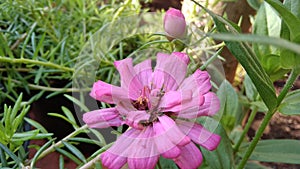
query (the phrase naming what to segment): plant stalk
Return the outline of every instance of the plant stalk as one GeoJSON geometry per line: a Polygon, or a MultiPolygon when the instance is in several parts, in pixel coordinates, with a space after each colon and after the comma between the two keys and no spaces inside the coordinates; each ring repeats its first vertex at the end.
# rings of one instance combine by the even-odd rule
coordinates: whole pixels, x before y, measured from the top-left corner
{"type": "Polygon", "coordinates": [[[266,127],[274,114],[277,110],[278,107],[287,94],[289,90],[292,86],[295,80],[297,79],[298,75],[297,71],[294,69],[293,69],[284,87],[279,95],[277,99],[277,107],[273,110],[269,110],[265,117],[264,118],[256,134],[253,139],[253,140],[250,144],[237,169],[243,169],[252,153],[254,150],[266,127]]]}
{"type": "Polygon", "coordinates": [[[250,128],[252,123],[253,123],[253,119],[254,120],[258,110],[258,108],[256,105],[252,110],[248,120],[247,121],[247,122],[244,129],[243,130],[242,134],[239,139],[237,143],[234,147],[233,149],[235,153],[236,152],[238,151],[240,146],[243,141],[245,136],[248,132],[250,128]]]}

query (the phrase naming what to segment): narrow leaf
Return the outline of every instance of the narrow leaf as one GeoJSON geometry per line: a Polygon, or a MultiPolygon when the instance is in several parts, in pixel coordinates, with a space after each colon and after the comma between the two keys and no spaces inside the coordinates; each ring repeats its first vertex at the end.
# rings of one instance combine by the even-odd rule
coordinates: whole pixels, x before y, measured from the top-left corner
{"type": "Polygon", "coordinates": [[[71,144],[67,142],[64,141],[62,142],[73,154],[84,162],[86,163],[87,162],[84,155],[74,146],[71,144]]]}

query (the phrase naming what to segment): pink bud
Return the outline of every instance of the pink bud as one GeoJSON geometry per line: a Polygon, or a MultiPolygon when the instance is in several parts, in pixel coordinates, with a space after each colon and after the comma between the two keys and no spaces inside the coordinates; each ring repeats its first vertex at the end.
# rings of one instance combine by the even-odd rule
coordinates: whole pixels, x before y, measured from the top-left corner
{"type": "Polygon", "coordinates": [[[164,19],[164,28],[167,35],[172,38],[181,38],[184,36],[186,27],[186,23],[185,18],[181,11],[173,8],[170,8],[166,13],[164,19]]]}

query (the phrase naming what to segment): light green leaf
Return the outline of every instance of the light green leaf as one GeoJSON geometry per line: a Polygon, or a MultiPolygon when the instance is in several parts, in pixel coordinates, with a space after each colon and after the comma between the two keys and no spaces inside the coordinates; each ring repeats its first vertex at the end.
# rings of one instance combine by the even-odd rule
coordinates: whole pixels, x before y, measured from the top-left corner
{"type": "Polygon", "coordinates": [[[88,112],[89,112],[89,109],[80,101],[74,97],[73,97],[69,95],[65,94],[64,96],[74,103],[78,105],[83,111],[88,112]]]}
{"type": "Polygon", "coordinates": [[[236,115],[238,107],[238,97],[236,92],[230,83],[226,80],[224,80],[220,86],[218,92],[217,90],[217,94],[220,100],[221,104],[219,113],[217,114],[223,125],[226,129],[231,130],[233,129],[236,119],[236,115]]]}
{"type": "Polygon", "coordinates": [[[286,115],[300,115],[300,106],[299,108],[300,102],[300,89],[296,90],[287,94],[287,95],[282,102],[279,107],[279,112],[280,112],[286,115]]]}
{"type": "MultiPolygon", "coordinates": [[[[253,27],[253,33],[259,35],[263,35],[275,37],[280,37],[280,28],[281,26],[280,21],[281,21],[279,16],[278,15],[270,5],[264,2],[261,5],[256,16],[255,21],[253,27]]],[[[253,46],[254,51],[259,59],[262,61],[264,56],[271,54],[276,54],[278,53],[278,49],[273,47],[269,45],[266,45],[254,43],[253,46]]],[[[262,62],[263,67],[264,66],[264,62],[262,62]]]]}
{"type": "MultiPolygon", "coordinates": [[[[279,1],[269,0],[264,0],[268,3],[280,14],[283,20],[284,20],[288,27],[290,32],[291,38],[290,38],[294,43],[294,39],[298,36],[299,36],[300,32],[300,26],[299,28],[300,23],[300,19],[295,16],[292,12],[279,1]]],[[[300,8],[296,6],[294,6],[297,8],[300,8]]]]}
{"type": "Polygon", "coordinates": [[[80,152],[81,151],[76,148],[76,147],[69,143],[64,141],[61,142],[77,157],[81,160],[86,163],[87,162],[84,155],[80,152]]]}
{"type": "Polygon", "coordinates": [[[300,149],[300,142],[299,140],[285,139],[278,139],[274,140],[262,140],[258,143],[251,156],[250,159],[253,160],[268,162],[286,163],[293,164],[300,164],[300,153],[299,155],[300,149]]]}
{"type": "Polygon", "coordinates": [[[76,157],[72,154],[63,149],[56,147],[55,146],[55,150],[61,154],[69,158],[77,164],[80,165],[82,162],[76,157]]]}
{"type": "Polygon", "coordinates": [[[264,0],[247,0],[248,3],[253,9],[258,10],[263,1],[264,0]]]}

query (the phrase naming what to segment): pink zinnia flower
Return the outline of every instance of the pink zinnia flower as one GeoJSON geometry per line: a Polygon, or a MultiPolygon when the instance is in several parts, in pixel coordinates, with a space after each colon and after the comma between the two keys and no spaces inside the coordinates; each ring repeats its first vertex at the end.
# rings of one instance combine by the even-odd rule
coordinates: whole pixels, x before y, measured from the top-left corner
{"type": "Polygon", "coordinates": [[[172,8],[170,8],[166,13],[164,17],[164,29],[167,35],[172,38],[181,38],[184,36],[186,28],[186,23],[185,18],[183,14],[180,10],[172,8]]]}
{"type": "Polygon", "coordinates": [[[102,164],[108,168],[120,168],[127,163],[129,168],[148,169],[154,168],[160,156],[173,160],[181,168],[191,169],[196,168],[202,163],[202,156],[200,150],[196,147],[195,143],[209,150],[215,150],[220,141],[220,136],[212,133],[207,130],[201,125],[194,122],[197,117],[204,116],[213,116],[219,109],[220,105],[219,100],[215,94],[210,91],[211,87],[209,74],[205,71],[196,70],[191,76],[185,78],[189,61],[187,54],[175,52],[170,55],[166,54],[158,53],[156,66],[153,72],[150,59],[133,66],[131,57],[114,63],[120,74],[121,80],[121,87],[111,85],[101,81],[95,83],[90,94],[94,98],[100,101],[117,105],[113,108],[103,109],[85,113],[83,117],[84,122],[90,127],[102,128],[112,126],[119,126],[126,123],[130,128],[118,138],[116,142],[105,152],[101,156],[102,164]]]}

